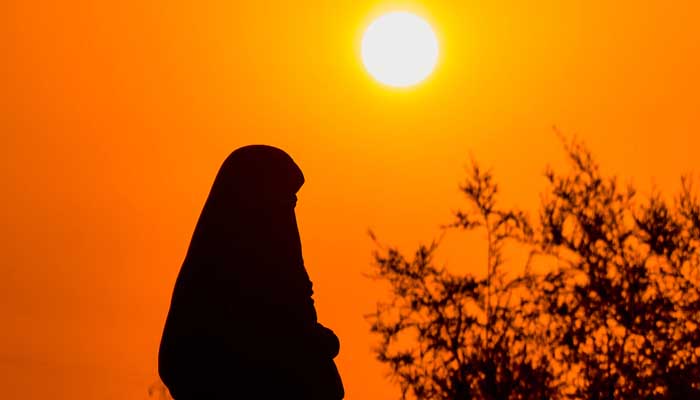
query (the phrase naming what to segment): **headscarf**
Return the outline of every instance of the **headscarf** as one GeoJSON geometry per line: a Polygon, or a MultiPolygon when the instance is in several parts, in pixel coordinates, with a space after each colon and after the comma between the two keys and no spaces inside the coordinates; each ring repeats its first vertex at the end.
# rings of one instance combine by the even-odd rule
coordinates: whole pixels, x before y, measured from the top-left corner
{"type": "MultiPolygon", "coordinates": [[[[294,210],[297,192],[304,183],[304,177],[300,169],[287,153],[271,146],[253,145],[238,149],[231,153],[220,168],[198,221],[186,256],[176,282],[159,352],[159,371],[164,382],[174,394],[219,393],[232,390],[254,390],[269,380],[286,387],[285,393],[295,392],[291,387],[304,380],[295,375],[307,363],[306,359],[332,361],[338,350],[337,337],[318,324],[312,296],[312,285],[303,263],[300,239],[294,210]]],[[[312,380],[309,371],[300,371],[312,380]]]]}

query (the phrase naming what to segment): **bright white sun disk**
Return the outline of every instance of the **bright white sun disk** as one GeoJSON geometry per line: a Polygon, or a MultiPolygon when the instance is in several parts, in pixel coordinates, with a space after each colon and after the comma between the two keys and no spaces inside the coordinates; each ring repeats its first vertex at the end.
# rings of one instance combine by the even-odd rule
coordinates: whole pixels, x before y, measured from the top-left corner
{"type": "Polygon", "coordinates": [[[361,46],[362,58],[365,67],[372,76],[380,82],[393,87],[405,87],[414,85],[422,81],[430,75],[437,63],[438,55],[438,44],[436,36],[431,27],[426,21],[409,12],[393,12],[384,15],[372,22],[364,33],[361,46]]]}

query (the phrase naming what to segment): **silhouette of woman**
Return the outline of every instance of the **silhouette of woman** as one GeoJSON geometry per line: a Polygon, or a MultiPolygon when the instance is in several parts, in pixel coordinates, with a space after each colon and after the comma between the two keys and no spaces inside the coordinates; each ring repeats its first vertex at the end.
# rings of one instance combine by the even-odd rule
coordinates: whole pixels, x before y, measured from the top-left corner
{"type": "Polygon", "coordinates": [[[187,254],[177,278],[159,350],[159,375],[176,400],[203,399],[311,399],[336,400],[344,397],[343,386],[333,359],[339,352],[339,340],[332,331],[318,323],[312,295],[312,285],[303,263],[300,239],[295,216],[296,193],[304,182],[303,174],[291,157],[281,150],[270,146],[256,145],[241,148],[231,153],[220,168],[195,229],[187,254]]]}

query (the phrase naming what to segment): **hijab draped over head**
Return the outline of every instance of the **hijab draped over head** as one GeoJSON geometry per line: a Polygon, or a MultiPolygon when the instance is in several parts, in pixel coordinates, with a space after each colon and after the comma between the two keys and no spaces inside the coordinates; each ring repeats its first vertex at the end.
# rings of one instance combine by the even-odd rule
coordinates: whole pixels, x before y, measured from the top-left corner
{"type": "Polygon", "coordinates": [[[338,351],[338,341],[331,331],[318,324],[312,296],[312,285],[303,263],[300,239],[295,215],[296,193],[304,182],[304,176],[291,157],[281,150],[270,146],[255,145],[241,148],[230,154],[219,170],[196,227],[185,259],[176,282],[159,352],[159,370],[161,377],[176,399],[208,394],[213,398],[233,398],[233,393],[255,391],[258,398],[266,398],[263,393],[275,396],[270,386],[284,387],[284,393],[308,394],[308,387],[318,384],[311,381],[327,373],[327,380],[336,379],[337,371],[317,373],[311,372],[317,364],[331,363],[338,351]]]}

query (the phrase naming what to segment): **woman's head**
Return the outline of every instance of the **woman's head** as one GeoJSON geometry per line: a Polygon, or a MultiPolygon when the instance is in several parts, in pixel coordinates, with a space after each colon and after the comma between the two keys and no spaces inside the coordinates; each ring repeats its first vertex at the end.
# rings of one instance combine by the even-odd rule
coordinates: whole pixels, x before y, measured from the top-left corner
{"type": "Polygon", "coordinates": [[[304,177],[301,170],[287,153],[275,147],[264,145],[250,145],[235,150],[228,156],[221,167],[213,185],[209,200],[221,200],[242,205],[257,206],[273,205],[280,202],[293,201],[296,193],[304,183],[304,177]]]}
{"type": "Polygon", "coordinates": [[[214,256],[218,264],[234,255],[240,256],[242,252],[267,256],[273,254],[289,259],[301,259],[301,246],[294,213],[294,207],[296,203],[296,193],[304,183],[304,177],[302,171],[288,154],[277,148],[264,145],[251,145],[234,150],[223,163],[216,177],[194,233],[189,254],[208,258],[214,256]]]}

